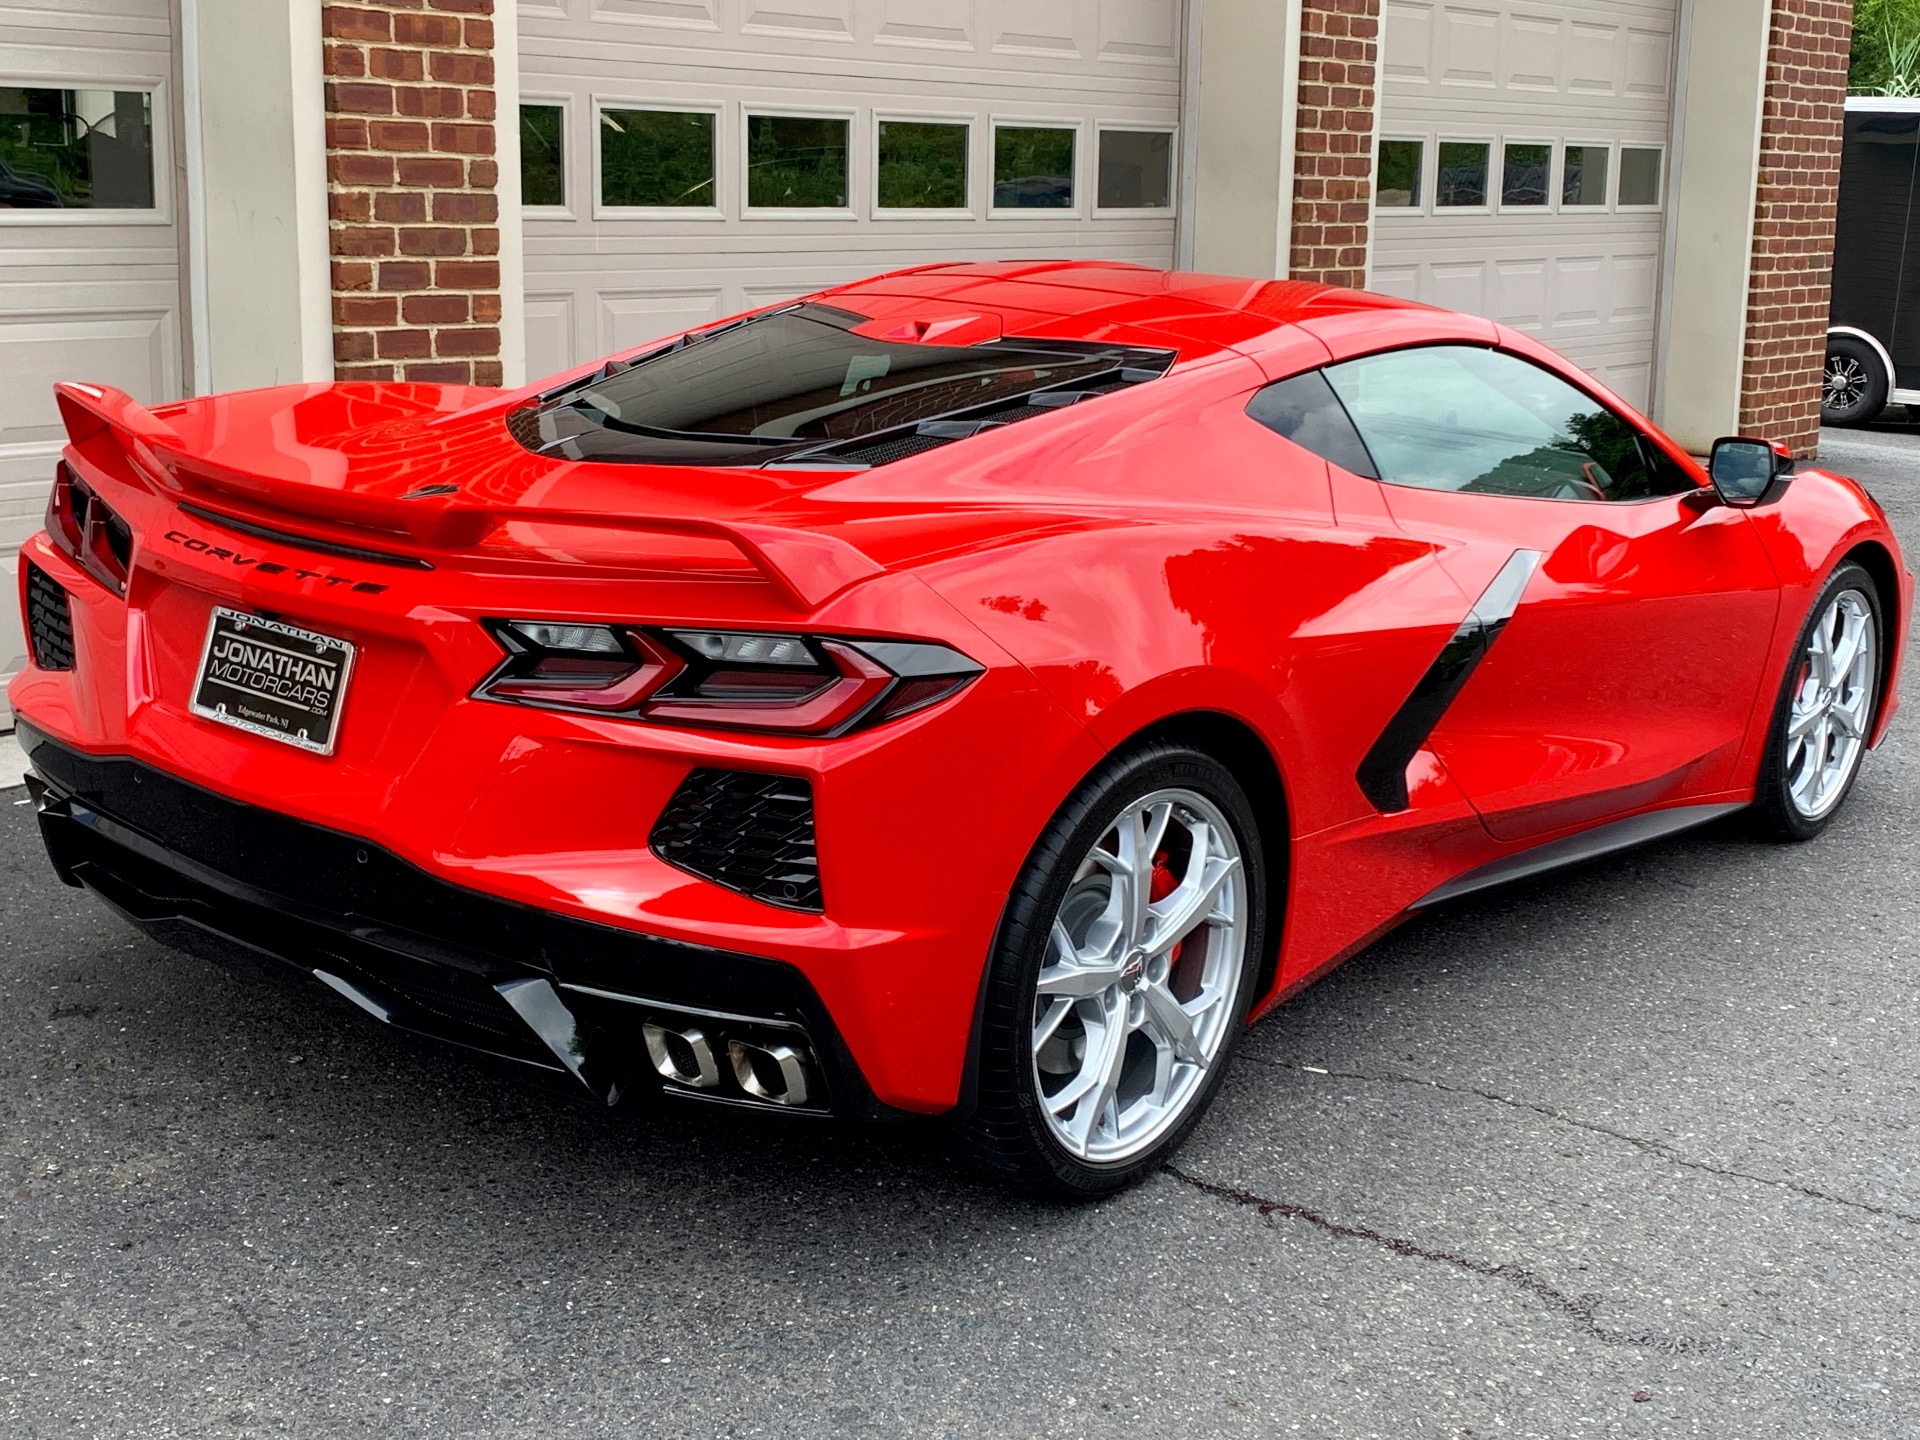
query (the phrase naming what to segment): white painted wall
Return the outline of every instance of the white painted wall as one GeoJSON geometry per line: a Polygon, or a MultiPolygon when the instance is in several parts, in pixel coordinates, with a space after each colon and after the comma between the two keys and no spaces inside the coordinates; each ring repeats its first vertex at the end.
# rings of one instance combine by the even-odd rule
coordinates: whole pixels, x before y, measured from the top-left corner
{"type": "Polygon", "coordinates": [[[1675,145],[1662,354],[1653,407],[1653,416],[1677,441],[1702,454],[1716,437],[1737,430],[1770,14],[1770,0],[1690,0],[1683,25],[1675,145]]]}

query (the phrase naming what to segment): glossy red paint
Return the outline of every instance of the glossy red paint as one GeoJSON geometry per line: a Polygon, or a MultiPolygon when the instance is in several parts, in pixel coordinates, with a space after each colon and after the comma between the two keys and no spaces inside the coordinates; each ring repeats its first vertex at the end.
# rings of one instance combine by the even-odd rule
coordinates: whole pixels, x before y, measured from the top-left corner
{"type": "MultiPolygon", "coordinates": [[[[969,344],[1001,334],[1115,341],[1178,351],[1164,378],[871,470],[713,469],[575,462],[531,453],[509,437],[505,417],[537,394],[401,384],[300,385],[143,409],[104,387],[64,386],[68,462],[136,535],[127,597],[115,596],[42,533],[22,553],[70,594],[78,662],[71,672],[29,668],[11,686],[14,709],[54,740],[93,755],[129,756],[231,798],[371,841],[446,881],[561,914],[788,963],[811,982],[877,1098],[906,1111],[941,1112],[959,1098],[982,970],[1008,889],[1049,817],[1102,756],[1141,732],[1198,714],[1238,729],[1278,772],[1267,848],[1286,857],[1286,906],[1265,1004],[1321,973],[1449,879],[1532,844],[1650,808],[1752,794],[1766,719],[1814,589],[1844,555],[1875,551],[1893,587],[1886,618],[1904,633],[1912,582],[1879,508],[1852,482],[1806,470],[1776,503],[1748,512],[1719,505],[1694,462],[1698,494],[1616,505],[1407,490],[1348,475],[1247,418],[1248,398],[1269,381],[1370,350],[1452,339],[1506,347],[1605,395],[1539,345],[1489,323],[1351,291],[1099,265],[1011,264],[924,267],[827,292],[826,302],[869,317],[861,333],[969,344]],[[473,697],[503,655],[480,621],[519,616],[584,623],[683,625],[938,641],[985,667],[960,694],[906,718],[832,738],[740,732],[514,706],[473,697]],[[683,777],[700,765],[804,775],[814,785],[825,914],[778,909],[676,869],[648,849],[649,828],[683,777]],[[270,614],[359,646],[335,755],[323,758],[194,717],[187,702],[213,606],[270,614]],[[1382,815],[1355,784],[1358,763],[1516,546],[1545,557],[1510,628],[1409,768],[1409,808],[1382,815]]],[[[1876,742],[1895,705],[1891,673],[1876,742]]]]}

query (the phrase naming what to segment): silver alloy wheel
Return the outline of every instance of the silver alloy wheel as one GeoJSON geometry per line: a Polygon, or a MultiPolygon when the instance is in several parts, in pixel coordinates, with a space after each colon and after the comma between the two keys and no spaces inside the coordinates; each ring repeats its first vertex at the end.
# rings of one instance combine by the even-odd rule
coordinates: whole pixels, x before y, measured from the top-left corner
{"type": "Polygon", "coordinates": [[[1797,812],[1808,820],[1820,819],[1838,803],[1861,759],[1870,725],[1877,678],[1877,638],[1870,605],[1861,591],[1847,588],[1833,597],[1812,629],[1800,662],[1800,676],[1790,705],[1786,743],[1786,782],[1789,799],[1797,812]]]}
{"type": "Polygon", "coordinates": [[[1047,954],[1038,976],[1033,1012],[1032,1061],[1041,1104],[1052,1133],[1077,1157],[1095,1163],[1123,1162],[1145,1152],[1184,1117],[1225,1045],[1236,1014],[1248,925],[1248,892],[1238,840],[1220,809],[1205,797],[1184,789],[1162,789],[1130,804],[1080,862],[1052,924],[1047,954]]]}
{"type": "Polygon", "coordinates": [[[1864,395],[1867,384],[1867,373],[1861,362],[1851,356],[1840,354],[1831,354],[1825,359],[1823,407],[1831,411],[1846,411],[1858,404],[1864,395]]]}

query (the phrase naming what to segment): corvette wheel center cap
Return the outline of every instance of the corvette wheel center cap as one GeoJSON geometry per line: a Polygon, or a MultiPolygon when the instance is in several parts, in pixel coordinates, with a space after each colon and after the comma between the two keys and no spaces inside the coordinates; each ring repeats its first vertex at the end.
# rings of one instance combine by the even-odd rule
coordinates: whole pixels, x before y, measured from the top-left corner
{"type": "Polygon", "coordinates": [[[1123,991],[1130,993],[1138,990],[1144,981],[1147,963],[1146,956],[1142,953],[1137,952],[1129,956],[1122,968],[1120,978],[1120,985],[1123,991]]]}

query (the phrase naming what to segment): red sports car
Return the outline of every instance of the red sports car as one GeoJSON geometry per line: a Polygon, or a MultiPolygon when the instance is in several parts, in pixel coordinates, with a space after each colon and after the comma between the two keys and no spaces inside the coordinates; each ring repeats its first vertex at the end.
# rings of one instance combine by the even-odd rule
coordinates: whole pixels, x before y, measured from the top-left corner
{"type": "Polygon", "coordinates": [[[983,1158],[1034,1188],[1077,1196],[1109,1192],[1154,1166],[1200,1117],[1246,1024],[1421,907],[1743,810],[1773,835],[1805,840],[1826,826],[1890,721],[1912,581],[1879,505],[1857,485],[1740,438],[1716,445],[1709,474],[1631,409],[1534,341],[1490,322],[1351,291],[1096,264],[1000,263],[902,271],[705,328],[516,393],[421,384],[310,384],[143,408],[105,386],[60,387],[69,437],[46,522],[19,566],[34,663],[11,686],[52,864],[169,944],[278,958],[381,1020],[575,1078],[608,1102],[659,1096],[855,1117],[952,1113],[983,1158]]]}

